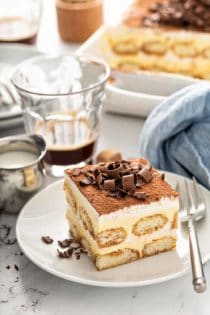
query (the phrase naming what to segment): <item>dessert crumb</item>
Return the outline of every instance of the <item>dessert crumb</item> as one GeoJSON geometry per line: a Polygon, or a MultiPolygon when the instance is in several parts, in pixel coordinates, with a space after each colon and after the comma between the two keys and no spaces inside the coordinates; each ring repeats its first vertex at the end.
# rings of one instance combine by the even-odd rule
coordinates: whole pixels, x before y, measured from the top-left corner
{"type": "Polygon", "coordinates": [[[52,244],[54,240],[49,236],[42,236],[41,239],[45,244],[52,244]]]}

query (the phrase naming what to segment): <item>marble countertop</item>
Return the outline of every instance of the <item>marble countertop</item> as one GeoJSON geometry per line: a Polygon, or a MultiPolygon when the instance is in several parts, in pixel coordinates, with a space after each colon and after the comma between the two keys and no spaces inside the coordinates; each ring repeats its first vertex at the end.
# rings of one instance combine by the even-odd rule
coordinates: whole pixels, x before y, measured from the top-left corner
{"type": "MultiPolygon", "coordinates": [[[[2,214],[0,216],[0,314],[5,315],[21,315],[25,314],[29,315],[33,314],[46,315],[67,315],[71,314],[76,315],[114,315],[118,314],[123,315],[199,315],[210,315],[210,307],[209,288],[205,294],[198,295],[194,293],[191,282],[191,273],[181,278],[160,284],[151,286],[135,288],[117,289],[90,287],[68,282],[55,277],[41,270],[27,259],[21,252],[16,241],[15,232],[16,215],[2,214]]],[[[118,148],[126,158],[138,156],[138,141],[139,133],[144,122],[142,119],[109,114],[105,112],[104,117],[101,135],[98,146],[98,150],[110,147],[118,148]],[[122,134],[122,125],[126,131],[122,134]]],[[[45,0],[44,2],[47,8],[44,12],[41,28],[37,44],[38,49],[47,52],[73,51],[77,46],[62,43],[57,35],[56,30],[53,0],[45,0]],[[54,34],[48,37],[47,34],[54,34]]],[[[23,132],[23,127],[21,126],[15,129],[1,131],[0,136],[4,136],[23,132]]],[[[205,271],[208,284],[210,283],[210,262],[205,265],[205,271]]],[[[53,180],[48,178],[47,185],[53,180]]]]}

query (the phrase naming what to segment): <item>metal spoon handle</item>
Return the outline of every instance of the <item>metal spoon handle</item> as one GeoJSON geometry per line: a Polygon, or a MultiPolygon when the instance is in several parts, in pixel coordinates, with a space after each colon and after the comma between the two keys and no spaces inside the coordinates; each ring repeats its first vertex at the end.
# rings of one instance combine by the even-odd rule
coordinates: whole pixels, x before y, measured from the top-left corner
{"type": "Polygon", "coordinates": [[[193,219],[191,219],[188,224],[189,236],[190,253],[192,270],[193,282],[194,289],[197,293],[201,293],[205,291],[206,291],[206,281],[204,273],[199,244],[197,234],[196,228],[193,219]]]}

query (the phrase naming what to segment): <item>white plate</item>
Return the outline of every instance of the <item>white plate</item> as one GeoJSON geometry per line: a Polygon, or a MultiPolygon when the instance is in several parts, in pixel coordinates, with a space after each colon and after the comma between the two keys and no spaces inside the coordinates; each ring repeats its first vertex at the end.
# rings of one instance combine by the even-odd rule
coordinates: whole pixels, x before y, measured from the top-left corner
{"type": "MultiPolygon", "coordinates": [[[[18,242],[22,250],[29,259],[41,268],[52,274],[64,279],[88,285],[112,287],[125,287],[142,286],[161,282],[176,278],[181,276],[190,270],[190,262],[186,229],[182,227],[179,228],[178,237],[177,250],[164,253],[143,259],[133,263],[102,271],[97,271],[90,258],[83,255],[79,261],[73,258],[69,259],[61,259],[57,257],[56,252],[57,246],[56,241],[50,245],[44,244],[41,240],[41,236],[46,235],[50,235],[55,240],[60,240],[66,238],[68,234],[68,226],[65,218],[66,206],[65,196],[63,190],[63,181],[58,181],[45,189],[39,193],[27,203],[21,212],[17,220],[16,233],[18,242]]],[[[203,261],[206,262],[210,257],[210,223],[209,216],[207,213],[207,218],[198,224],[198,233],[203,261]]],[[[174,186],[181,177],[174,174],[166,173],[167,180],[174,186]]],[[[210,192],[202,187],[203,194],[208,206],[210,203],[210,192]]]]}
{"type": "MultiPolygon", "coordinates": [[[[112,71],[112,77],[116,80],[111,84],[107,84],[106,89],[105,109],[108,111],[124,114],[146,117],[160,102],[164,100],[173,93],[184,87],[199,81],[191,77],[185,76],[183,75],[157,72],[141,71],[130,73],[116,71],[112,71]]],[[[78,54],[96,56],[101,58],[106,61],[112,54],[107,47],[105,36],[107,30],[112,28],[103,26],[84,43],[77,51],[78,54]]]]}
{"type": "MultiPolygon", "coordinates": [[[[21,62],[28,58],[41,54],[35,47],[24,44],[0,44],[0,79],[4,81],[9,82],[15,67],[21,62]]],[[[13,119],[13,124],[15,122],[14,118],[17,118],[17,116],[21,116],[22,114],[21,108],[17,105],[16,105],[9,110],[5,110],[5,111],[0,110],[0,129],[2,124],[6,125],[6,118],[8,121],[8,128],[10,125],[9,118],[13,119]],[[5,120],[3,121],[1,123],[1,120],[5,120]]]]}

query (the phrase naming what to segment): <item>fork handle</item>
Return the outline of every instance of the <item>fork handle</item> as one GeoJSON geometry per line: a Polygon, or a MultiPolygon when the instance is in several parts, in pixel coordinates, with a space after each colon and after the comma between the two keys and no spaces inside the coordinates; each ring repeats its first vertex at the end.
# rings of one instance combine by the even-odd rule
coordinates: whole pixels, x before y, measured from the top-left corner
{"type": "Polygon", "coordinates": [[[188,223],[189,237],[190,253],[192,270],[193,282],[194,289],[197,293],[201,293],[205,291],[206,291],[206,281],[204,273],[199,244],[197,234],[196,227],[193,219],[194,218],[190,219],[188,223]]]}

